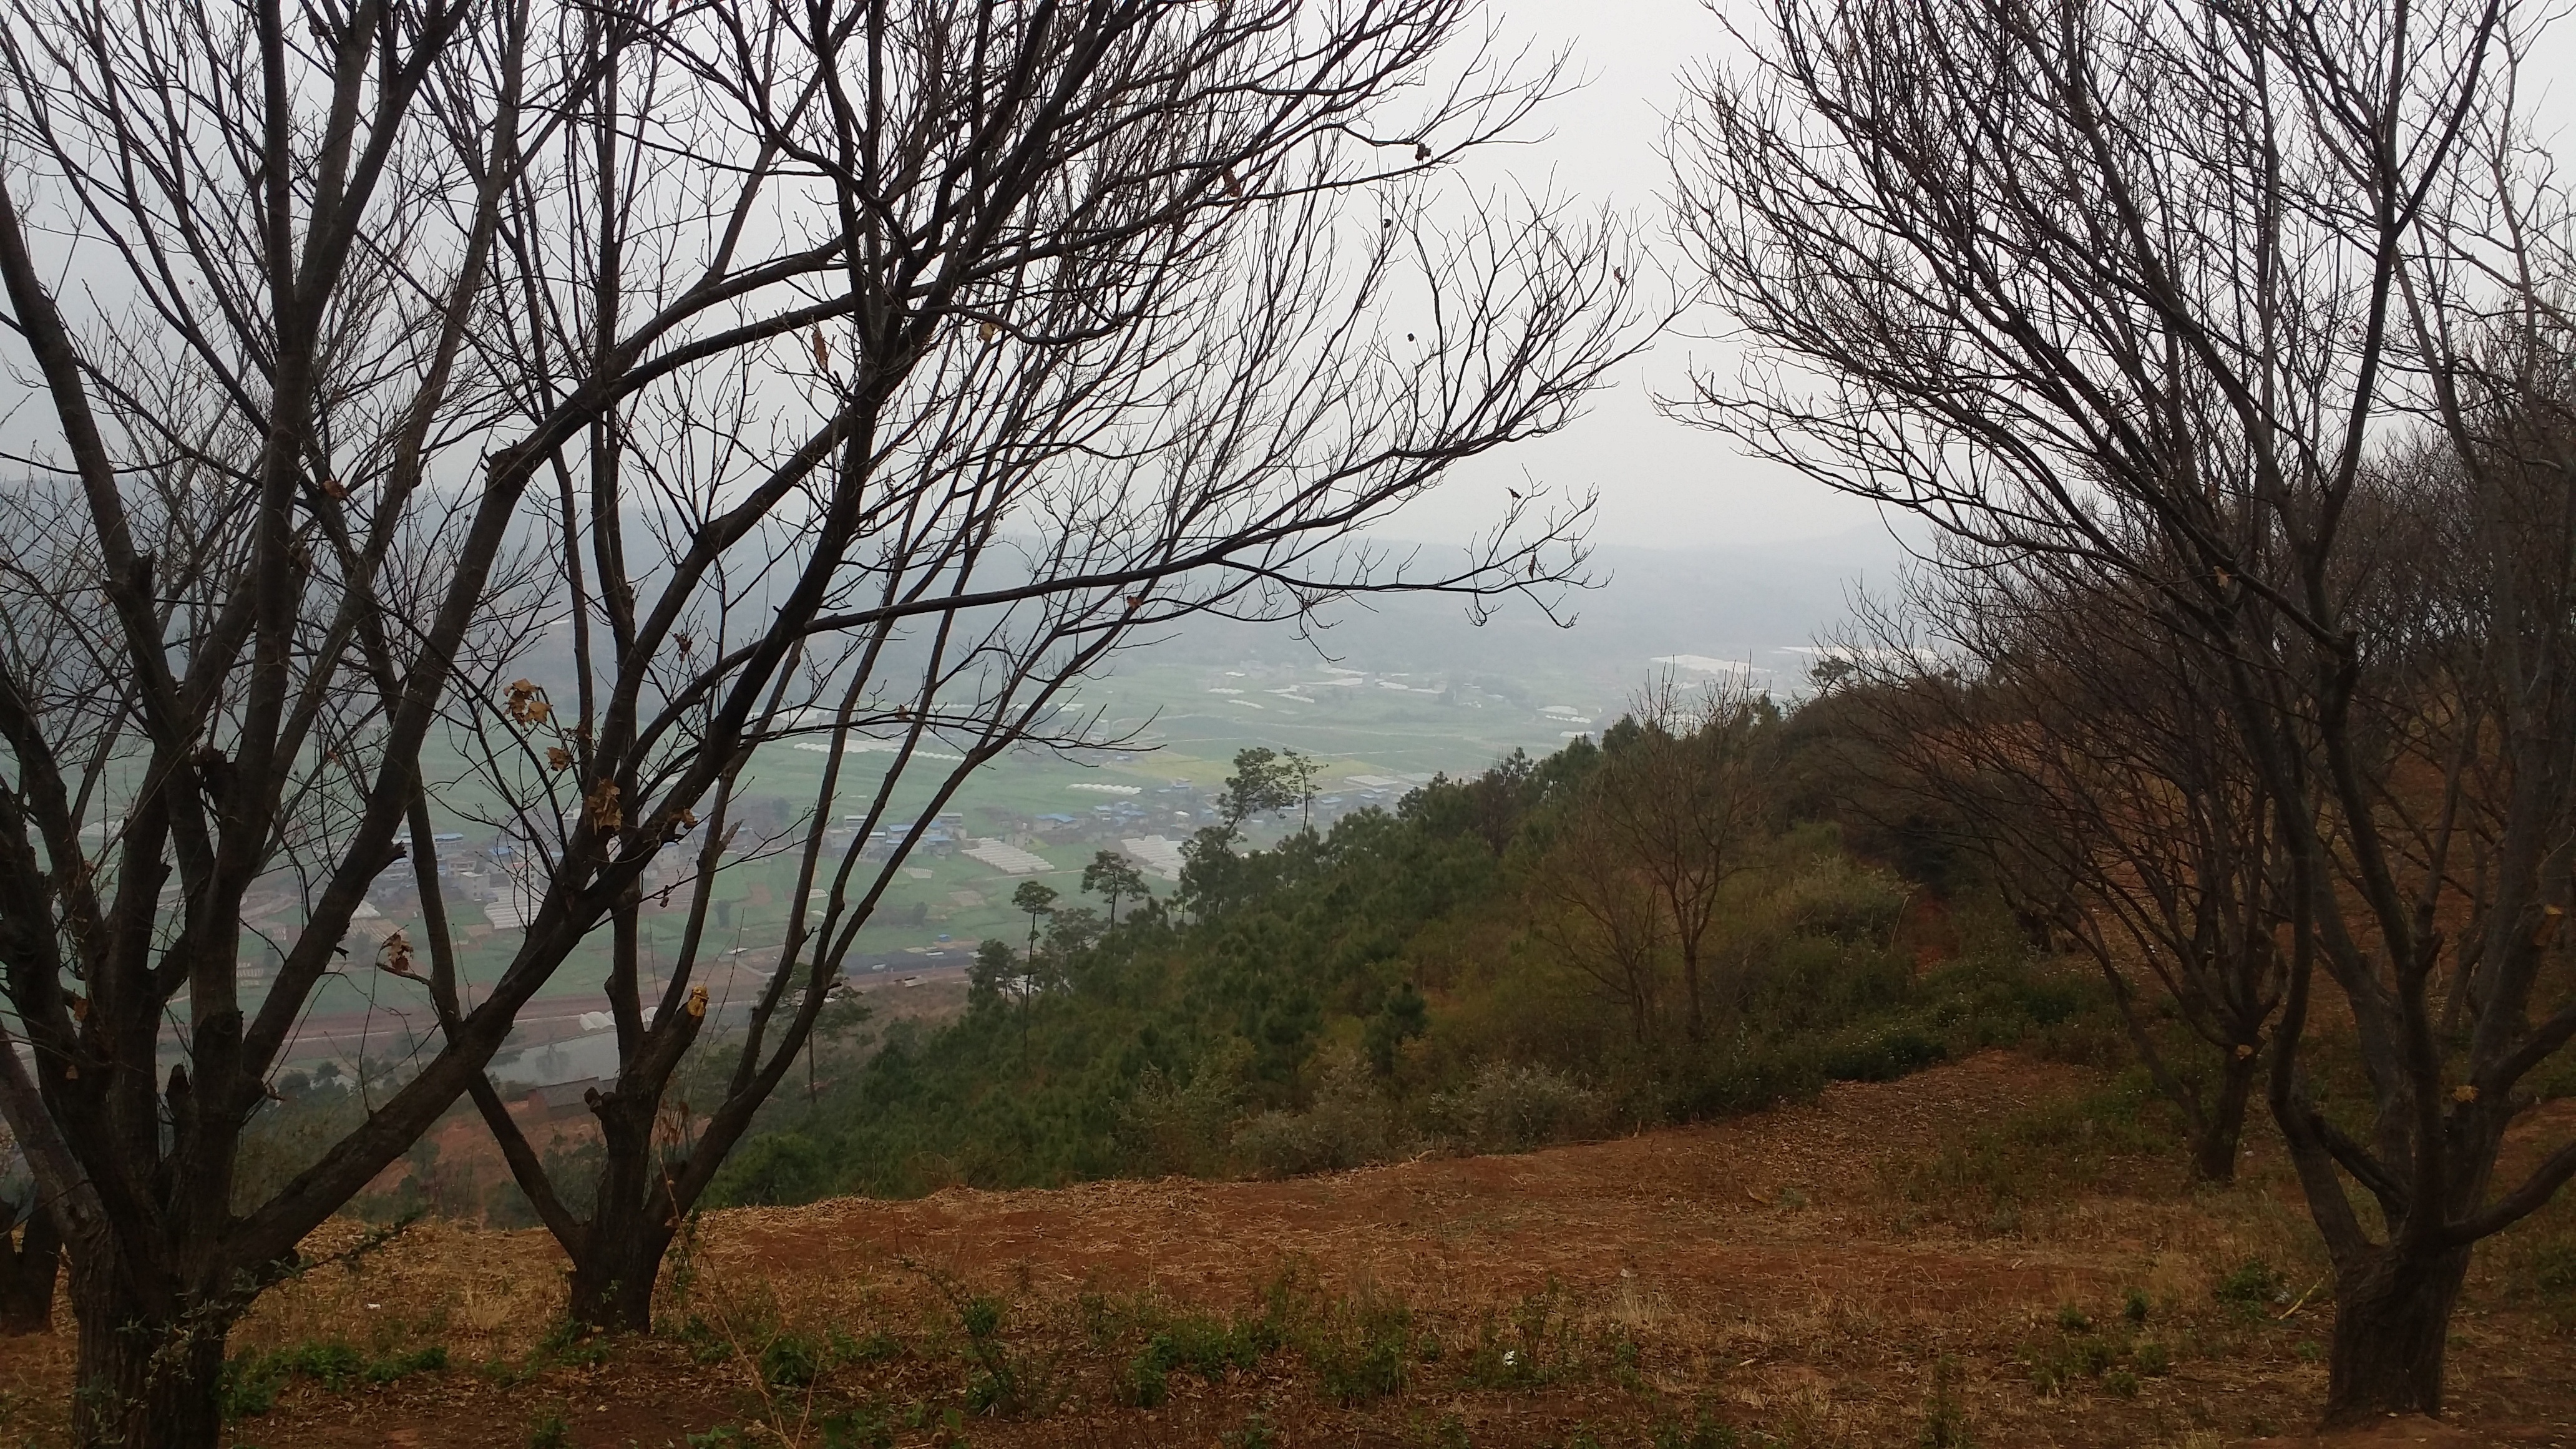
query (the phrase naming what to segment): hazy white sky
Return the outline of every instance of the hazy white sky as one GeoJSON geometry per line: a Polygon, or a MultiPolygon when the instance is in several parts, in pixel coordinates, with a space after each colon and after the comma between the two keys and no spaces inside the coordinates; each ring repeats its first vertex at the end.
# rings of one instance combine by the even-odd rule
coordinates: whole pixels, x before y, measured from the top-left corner
{"type": "MultiPolygon", "coordinates": [[[[1649,400],[1656,391],[1679,392],[1695,358],[1703,367],[1726,353],[1685,321],[1598,397],[1588,415],[1562,434],[1485,458],[1406,512],[1393,531],[1424,538],[1461,539],[1498,516],[1506,484],[1525,487],[1525,477],[1563,488],[1598,487],[1603,500],[1594,536],[1598,542],[1669,548],[1757,545],[1875,527],[1876,509],[1770,465],[1736,455],[1723,439],[1658,416],[1649,400]]],[[[1471,173],[1475,181],[1612,202],[1638,216],[1651,245],[1674,261],[1663,233],[1668,176],[1662,153],[1666,118],[1678,102],[1684,65],[1723,54],[1729,41],[1716,20],[1697,0],[1497,0],[1492,9],[1508,33],[1529,37],[1542,52],[1568,46],[1581,89],[1552,103],[1534,122],[1532,144],[1494,150],[1471,173]]],[[[1714,322],[1703,316],[1695,325],[1703,334],[1714,322]]]]}
{"type": "MultiPolygon", "coordinates": [[[[1405,513],[1390,532],[1424,539],[1461,540],[1498,516],[1506,484],[1521,486],[1525,477],[1564,487],[1597,486],[1602,496],[1596,541],[1650,547],[1689,548],[1759,545],[1876,529],[1877,510],[1777,467],[1735,454],[1724,439],[1662,418],[1650,405],[1654,391],[1679,392],[1693,362],[1725,371],[1729,352],[1707,336],[1717,319],[1702,316],[1664,339],[1597,400],[1587,416],[1558,436],[1483,459],[1405,513]]],[[[1732,41],[1701,0],[1495,0],[1492,9],[1508,33],[1529,38],[1542,52],[1568,46],[1584,88],[1553,103],[1534,124],[1532,145],[1490,152],[1471,175],[1480,186],[1500,181],[1587,198],[1605,198],[1633,211],[1671,262],[1662,207],[1670,183],[1661,151],[1667,117],[1679,101],[1684,69],[1709,60],[1730,60],[1732,41]]],[[[2559,20],[2544,31],[2522,73],[2523,93],[2554,153],[2563,157],[2576,127],[2576,21],[2559,20]]]]}

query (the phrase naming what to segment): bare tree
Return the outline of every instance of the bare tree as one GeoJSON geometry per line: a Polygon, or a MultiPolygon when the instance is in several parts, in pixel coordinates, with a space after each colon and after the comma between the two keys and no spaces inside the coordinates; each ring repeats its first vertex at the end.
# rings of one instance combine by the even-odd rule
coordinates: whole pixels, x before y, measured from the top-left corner
{"type": "MultiPolygon", "coordinates": [[[[12,173],[0,194],[0,261],[29,432],[8,497],[0,647],[0,961],[10,1018],[0,1050],[0,1104],[65,1240],[81,1333],[73,1420],[83,1443],[213,1444],[219,1429],[214,1389],[228,1326],[255,1294],[294,1265],[298,1242],[407,1146],[478,1070],[595,904],[570,892],[547,902],[519,955],[437,1053],[301,1173],[264,1201],[233,1200],[240,1139],[324,980],[335,977],[355,910],[422,816],[419,758],[461,662],[520,621],[510,544],[515,502],[551,449],[624,386],[617,374],[671,366],[673,331],[712,309],[756,305],[759,281],[721,257],[539,420],[494,436],[488,382],[472,354],[498,222],[558,112],[581,101],[589,80],[526,7],[314,10],[139,11],[75,3],[11,5],[0,47],[0,130],[12,173]],[[243,939],[267,932],[281,949],[265,993],[243,991],[243,939]]],[[[417,973],[400,949],[356,968],[417,973]]]]}
{"type": "Polygon", "coordinates": [[[1573,810],[1532,869],[1532,894],[1543,907],[1533,924],[1533,935],[1553,948],[1565,962],[1588,977],[1627,1014],[1632,1041],[1642,1049],[1652,1041],[1663,1013],[1663,996],[1670,965],[1672,928],[1669,913],[1652,880],[1637,866],[1600,813],[1573,810]]]}
{"type": "Polygon", "coordinates": [[[1747,66],[1708,80],[1681,134],[1686,228],[1719,296],[1758,346],[1741,384],[1706,379],[1681,409],[1839,487],[1907,508],[2000,557],[2075,558],[2131,580],[2140,616],[2214,661],[2243,761],[2269,800],[2289,888],[2287,995],[2271,1047],[2268,1097],[2337,1270],[2328,1418],[2441,1408],[2448,1318],[2473,1244],[2535,1210],[2576,1170],[2576,1144],[2560,1148],[2516,1185],[2491,1184],[2517,1081],[2576,1035],[2576,1003],[2536,1003],[2576,835],[2566,560],[2575,541],[2563,416],[2563,229],[2535,178],[2511,89],[2526,16],[2498,1],[2227,6],[2189,0],[1779,0],[1747,66]],[[2320,965],[2349,1004],[2370,1086],[2372,1121],[2347,1126],[2314,1101],[2299,1052],[2320,965]],[[2393,449],[2412,419],[2430,432],[2411,452],[2393,449]]]}
{"type": "MultiPolygon", "coordinates": [[[[1018,741],[1050,701],[1016,681],[1072,679],[1118,639],[1193,608],[1289,612],[1353,588],[1547,586],[1575,570],[1580,512],[1509,520],[1467,571],[1429,578],[1339,544],[1469,454],[1557,426],[1632,338],[1615,235],[1557,212],[1440,237],[1419,226],[1406,180],[1510,123],[1546,86],[1466,81],[1411,122],[1381,113],[1468,21],[1465,4],[866,6],[831,9],[424,3],[126,11],[90,0],[24,0],[0,28],[0,271],[29,401],[0,579],[0,964],[9,1008],[0,1100],[66,1243],[81,1334],[75,1425],[84,1443],[212,1444],[225,1333],[306,1237],[482,1076],[518,1010],[606,922],[615,1013],[635,1076],[602,1115],[631,1136],[703,1019],[684,971],[646,1017],[635,958],[646,870],[695,831],[702,864],[725,850],[719,819],[750,752],[797,729],[924,739],[964,723],[975,760],[1018,741]],[[240,1139],[318,1002],[351,989],[374,1008],[434,1022],[358,1124],[264,1201],[233,1200],[240,1139]],[[511,832],[523,929],[498,970],[469,970],[448,928],[437,828],[442,812],[479,812],[511,832]],[[360,905],[408,852],[420,927],[353,937],[360,905]],[[1016,620],[997,654],[952,627],[978,610],[1016,620]],[[879,711],[880,666],[928,682],[879,711]],[[539,684],[547,649],[577,661],[539,684]]],[[[709,1171],[810,1029],[866,891],[788,944],[812,990],[773,985],[693,1160],[709,1171]]]]}
{"type": "Polygon", "coordinates": [[[1905,590],[1900,612],[1866,611],[1843,658],[1844,713],[1867,739],[1862,766],[1888,798],[1936,805],[1925,817],[1952,822],[1953,846],[1987,862],[1990,877],[2020,918],[2073,942],[2101,971],[2141,1061],[2189,1130],[2195,1173],[2209,1181],[2232,1179],[2243,1121],[2287,978],[2277,935],[2287,920],[2286,877],[2272,804],[2237,735],[2219,662],[2153,625],[2126,595],[2132,584],[2060,558],[1978,558],[1953,549],[1905,590]],[[2210,1092],[2166,1057],[2137,994],[2143,981],[2206,1049],[2210,1092]]]}
{"type": "MultiPolygon", "coordinates": [[[[1724,683],[1691,694],[1667,677],[1644,691],[1632,713],[1604,734],[1601,764],[1585,781],[1573,809],[1588,816],[1597,842],[1628,867],[1658,904],[1664,917],[1662,934],[1678,957],[1686,1033],[1692,1042],[1703,1040],[1707,1028],[1705,956],[1726,884],[1756,864],[1772,806],[1761,771],[1778,713],[1767,698],[1724,683]]],[[[1613,897],[1604,894],[1599,905],[1612,910],[1613,897]]]]}
{"type": "MultiPolygon", "coordinates": [[[[1621,228],[1605,217],[1474,205],[1446,223],[1425,208],[1432,172],[1512,128],[1556,84],[1550,66],[1520,75],[1476,48],[1469,0],[1201,3],[790,6],[711,0],[601,66],[631,106],[699,93],[792,176],[830,259],[806,281],[817,323],[739,360],[736,378],[608,416],[560,465],[557,532],[569,654],[478,755],[482,784],[552,878],[596,876],[580,821],[637,814],[706,822],[687,868],[627,880],[604,914],[618,1077],[591,1102],[606,1146],[590,1215],[578,1215],[487,1080],[472,1089],[520,1184],[574,1262],[572,1316],[587,1325],[644,1327],[664,1250],[802,1045],[890,882],[961,785],[1004,751],[1130,747],[1077,692],[1119,650],[1195,613],[1289,621],[1357,593],[1434,590],[1478,606],[1506,593],[1547,593],[1580,574],[1583,504],[1512,513],[1459,566],[1432,573],[1363,535],[1463,459],[1556,428],[1647,329],[1621,228]],[[791,851],[798,876],[784,933],[751,974],[713,951],[706,926],[729,861],[791,851]],[[760,750],[818,749],[824,770],[799,822],[764,838],[742,829],[736,787],[760,750]],[[691,1050],[732,1053],[716,1100],[675,1101],[671,1085],[691,1050]],[[648,919],[683,892],[676,947],[652,950],[648,919]],[[751,998],[738,1023],[703,1039],[734,990],[751,998]]],[[[655,151],[603,121],[585,151],[580,256],[510,265],[615,291],[647,237],[621,214],[655,151]]],[[[591,355],[610,305],[529,307],[510,364],[528,398],[547,395],[539,358],[591,355]]],[[[1268,783],[1262,809],[1296,804],[1295,780],[1268,783]]],[[[673,831],[620,843],[649,857],[673,831]]]]}
{"type": "MultiPolygon", "coordinates": [[[[29,1183],[30,1190],[15,1200],[0,1199],[0,1220],[10,1224],[10,1231],[0,1232],[0,1333],[29,1334],[49,1332],[62,1263],[59,1227],[29,1183]]],[[[0,1150],[16,1157],[14,1143],[0,1138],[0,1150]]]]}

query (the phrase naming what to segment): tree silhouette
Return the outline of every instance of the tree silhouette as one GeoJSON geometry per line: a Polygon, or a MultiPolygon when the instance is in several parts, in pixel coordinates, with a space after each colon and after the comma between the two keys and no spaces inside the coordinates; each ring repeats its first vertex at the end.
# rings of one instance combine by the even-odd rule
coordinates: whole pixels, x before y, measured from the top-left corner
{"type": "Polygon", "coordinates": [[[1041,919],[1054,912],[1059,893],[1055,889],[1035,880],[1019,883],[1012,896],[1012,905],[1030,917],[1030,929],[1026,959],[1028,971],[1034,971],[1037,955],[1038,937],[1041,919]]]}
{"type": "Polygon", "coordinates": [[[1103,896],[1107,902],[1109,926],[1115,927],[1120,899],[1144,899],[1150,895],[1142,872],[1123,854],[1103,849],[1084,868],[1080,885],[1084,891],[1103,896]]]}

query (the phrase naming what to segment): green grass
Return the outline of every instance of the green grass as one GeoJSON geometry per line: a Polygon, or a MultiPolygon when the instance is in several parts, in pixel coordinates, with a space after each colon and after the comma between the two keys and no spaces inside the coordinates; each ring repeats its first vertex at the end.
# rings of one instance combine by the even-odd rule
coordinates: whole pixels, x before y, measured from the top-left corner
{"type": "Polygon", "coordinates": [[[265,1353],[253,1352],[234,1356],[226,1364],[217,1390],[223,1414],[229,1420],[269,1413],[284,1387],[300,1378],[337,1394],[360,1384],[385,1384],[419,1373],[443,1371],[450,1366],[446,1347],[433,1344],[407,1353],[372,1356],[343,1341],[305,1342],[265,1353]]]}

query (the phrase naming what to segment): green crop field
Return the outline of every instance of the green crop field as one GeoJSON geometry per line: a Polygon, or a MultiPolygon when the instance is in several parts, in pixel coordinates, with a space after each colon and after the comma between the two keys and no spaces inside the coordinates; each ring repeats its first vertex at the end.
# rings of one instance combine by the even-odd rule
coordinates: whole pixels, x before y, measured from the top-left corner
{"type": "MultiPolygon", "coordinates": [[[[1115,675],[1085,686],[1072,708],[1098,717],[1088,736],[1125,738],[1128,747],[1071,759],[1037,748],[1013,751],[979,771],[943,809],[965,838],[1009,836],[1041,815],[1073,816],[1088,823],[1103,802],[1131,799],[1147,813],[1108,830],[1109,839],[1152,834],[1184,840],[1196,823],[1168,808],[1184,801],[1160,788],[1183,783],[1208,796],[1220,786],[1237,751],[1254,746],[1297,750],[1319,760],[1318,792],[1357,804],[1351,775],[1401,783],[1379,794],[1385,804],[1434,773],[1476,771],[1517,747],[1541,754],[1584,730],[1613,702],[1568,680],[1564,699],[1530,693],[1530,686],[1466,673],[1362,673],[1308,657],[1293,663],[1198,664],[1136,658],[1115,675]]],[[[773,850],[731,853],[719,875],[704,952],[720,964],[738,949],[755,964],[774,958],[798,889],[798,828],[811,806],[826,758],[819,748],[766,748],[747,769],[739,789],[744,835],[776,837],[773,850]]],[[[896,876],[877,915],[852,945],[861,956],[878,957],[995,937],[1019,941],[1030,923],[1009,904],[1018,880],[1040,879],[1074,903],[1082,869],[1102,840],[1026,845],[1058,869],[1044,876],[1012,875],[956,852],[919,852],[896,876]]],[[[323,1018],[382,1012],[387,1030],[424,1019],[417,987],[363,967],[354,942],[348,969],[319,992],[312,1011],[323,1018]]],[[[433,770],[436,828],[463,837],[459,850],[478,853],[498,838],[488,794],[453,755],[433,770]]],[[[468,988],[495,980],[519,944],[518,932],[488,924],[481,906],[459,900],[450,906],[468,988]]],[[[543,998],[596,1001],[605,957],[596,942],[576,954],[548,985],[543,998]]],[[[837,814],[862,813],[892,757],[879,752],[846,755],[837,814]]],[[[686,894],[675,894],[669,909],[647,911],[642,942],[647,963],[672,960],[680,947],[686,894]]],[[[892,799],[885,822],[906,825],[926,808],[941,760],[918,761],[892,799]]],[[[854,879],[863,884],[877,866],[870,860],[854,879]]],[[[721,1009],[729,977],[715,976],[721,1009]]],[[[753,989],[747,973],[732,990],[753,989]]]]}

